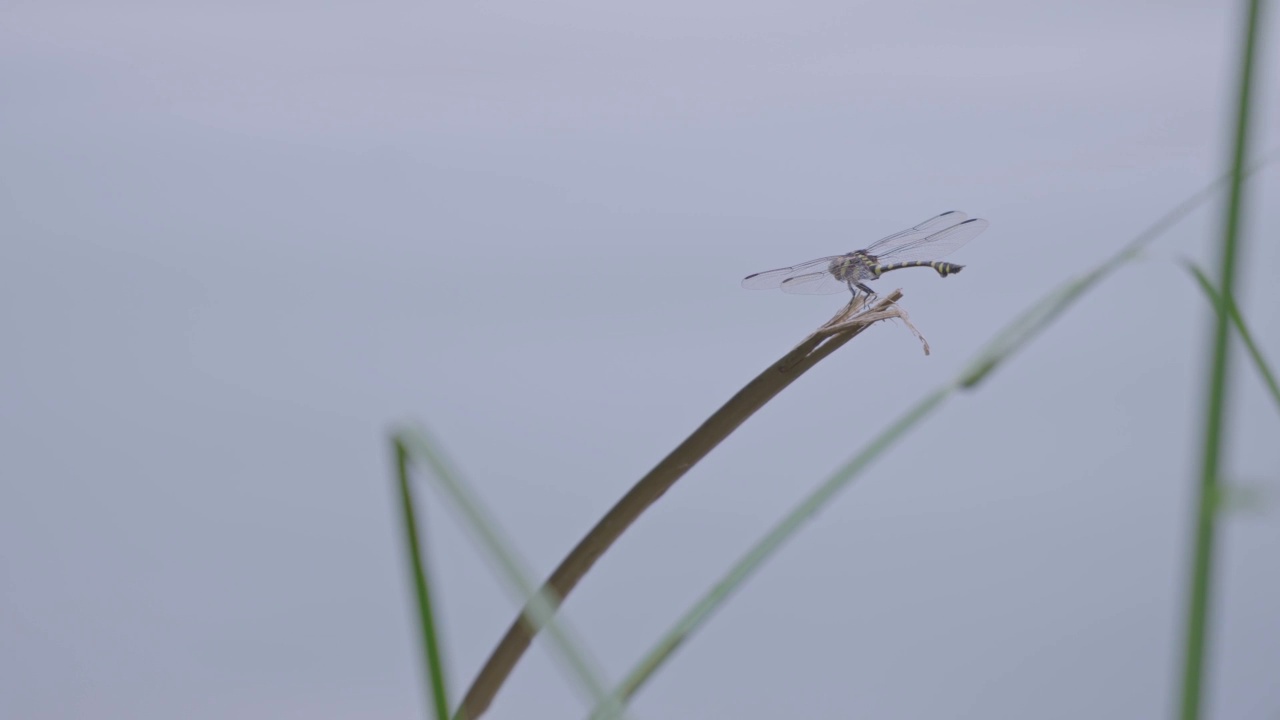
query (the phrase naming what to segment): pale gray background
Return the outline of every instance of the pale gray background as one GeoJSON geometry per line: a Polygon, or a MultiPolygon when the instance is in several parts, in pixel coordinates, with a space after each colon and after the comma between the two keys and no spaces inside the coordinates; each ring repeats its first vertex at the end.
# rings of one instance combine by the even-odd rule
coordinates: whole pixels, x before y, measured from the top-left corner
{"type": "MultiPolygon", "coordinates": [[[[951,377],[995,330],[1053,284],[1097,261],[1225,168],[1238,3],[1103,2],[491,3],[469,8],[428,3],[9,3],[0,26],[0,394],[0,716],[7,718],[420,718],[424,703],[388,463],[386,428],[415,417],[433,427],[542,575],[627,487],[728,396],[844,301],[740,290],[743,274],[853,249],[948,208],[988,217],[992,228],[953,258],[969,269],[944,281],[926,270],[887,278],[935,349],[928,359],[903,327],[879,326],[797,383],[697,468],[623,539],[566,606],[614,679],[780,514],[924,392],[951,377]]],[[[1174,258],[1208,259],[1221,210],[1216,201],[1095,292],[976,393],[960,396],[889,454],[787,548],[641,693],[639,717],[1138,718],[1167,716],[1176,690],[1185,559],[1209,314],[1174,258]]],[[[1227,468],[1264,500],[1224,525],[1210,704],[1214,718],[1275,718],[1280,712],[1280,421],[1255,376],[1239,363],[1227,468]]],[[[508,623],[515,606],[456,523],[436,505],[428,512],[454,688],[463,688],[508,623]]],[[[1274,167],[1257,179],[1240,298],[1266,351],[1280,360],[1279,207],[1274,167]]],[[[534,650],[496,702],[492,718],[580,717],[584,706],[547,652],[534,650]]],[[[1277,54],[1265,54],[1257,150],[1277,142],[1277,54]]]]}

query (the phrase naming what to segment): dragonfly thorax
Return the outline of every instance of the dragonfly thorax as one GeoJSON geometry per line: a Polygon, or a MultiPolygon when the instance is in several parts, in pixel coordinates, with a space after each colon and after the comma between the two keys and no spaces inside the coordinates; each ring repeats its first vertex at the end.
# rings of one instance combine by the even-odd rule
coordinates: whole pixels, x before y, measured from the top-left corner
{"type": "Polygon", "coordinates": [[[862,251],[856,251],[837,257],[829,263],[828,272],[841,282],[849,283],[876,279],[880,275],[875,271],[879,263],[876,257],[862,251]]]}

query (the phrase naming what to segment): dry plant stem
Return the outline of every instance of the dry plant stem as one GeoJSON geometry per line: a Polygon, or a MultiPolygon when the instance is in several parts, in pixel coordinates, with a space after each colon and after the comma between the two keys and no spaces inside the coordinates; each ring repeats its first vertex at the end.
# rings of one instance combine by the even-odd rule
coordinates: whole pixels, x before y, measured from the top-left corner
{"type": "Polygon", "coordinates": [[[921,333],[914,327],[905,311],[896,305],[887,310],[879,312],[871,311],[858,314],[851,320],[834,324],[829,323],[818,330],[815,334],[831,335],[841,331],[847,327],[855,324],[872,322],[881,320],[896,319],[901,320],[911,331],[921,343],[925,355],[930,355],[930,347],[921,333]]]}
{"type": "MultiPolygon", "coordinates": [[[[544,587],[562,602],[599,558],[643,512],[676,483],[683,475],[766,403],[812,367],[876,322],[894,318],[906,321],[905,315],[894,305],[903,295],[896,290],[879,300],[868,312],[862,312],[861,296],[851,302],[829,321],[746,385],[642,478],[603,517],[572,550],[550,576],[544,587]]],[[[475,720],[484,713],[539,629],[532,624],[526,609],[509,628],[470,687],[455,717],[460,719],[475,720]]]]}

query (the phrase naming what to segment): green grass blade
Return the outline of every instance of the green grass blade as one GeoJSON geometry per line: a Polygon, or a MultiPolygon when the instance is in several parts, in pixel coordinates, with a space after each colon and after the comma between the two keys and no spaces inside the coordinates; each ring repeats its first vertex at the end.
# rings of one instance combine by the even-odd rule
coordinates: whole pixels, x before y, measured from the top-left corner
{"type": "MultiPolygon", "coordinates": [[[[712,615],[716,609],[810,518],[820,510],[841,490],[860,474],[863,469],[937,407],[954,392],[955,386],[946,386],[929,395],[887,428],[861,452],[808,496],[747,552],[711,590],[669,631],[626,678],[616,692],[619,699],[629,699],[686,638],[712,615]]],[[[595,714],[602,718],[612,717],[603,707],[595,714]]]]}
{"type": "Polygon", "coordinates": [[[1254,69],[1260,24],[1261,0],[1249,0],[1243,29],[1244,39],[1238,79],[1238,99],[1234,131],[1230,194],[1225,215],[1219,268],[1216,322],[1211,343],[1211,368],[1207,381],[1201,467],[1195,516],[1195,535],[1189,580],[1183,660],[1180,714],[1181,720],[1198,720],[1203,704],[1203,683],[1213,572],[1213,560],[1220,478],[1223,420],[1226,414],[1230,323],[1227,302],[1234,296],[1235,273],[1249,141],[1254,69]]]}
{"type": "MultiPolygon", "coordinates": [[[[1248,329],[1234,299],[1227,296],[1225,303],[1229,318],[1239,334],[1255,366],[1280,410],[1280,384],[1248,329]]],[[[1220,310],[1224,305],[1223,300],[1201,268],[1190,262],[1184,262],[1185,266],[1193,275],[1215,308],[1220,310]]]]}
{"type": "Polygon", "coordinates": [[[609,696],[600,671],[583,645],[554,614],[559,602],[541,590],[498,524],[452,468],[436,445],[422,428],[400,430],[394,435],[403,446],[409,459],[430,469],[428,475],[453,504],[496,566],[502,579],[512,587],[526,607],[526,622],[547,630],[557,655],[595,705],[610,708],[617,717],[624,708],[609,696]]]}
{"type": "MultiPolygon", "coordinates": [[[[1181,202],[1127,242],[1111,257],[1076,279],[1068,281],[1044,297],[1012,322],[979,352],[959,380],[962,387],[971,388],[979,384],[996,366],[1047,326],[1079,297],[1095,284],[1128,262],[1136,259],[1147,246],[1212,198],[1221,185],[1234,177],[1228,172],[1181,202]]],[[[1272,151],[1246,170],[1247,175],[1266,165],[1280,155],[1280,151],[1272,151]]]]}
{"type": "Polygon", "coordinates": [[[406,545],[414,580],[425,662],[428,675],[427,682],[436,720],[449,720],[449,704],[444,673],[444,664],[441,654],[424,553],[422,552],[414,501],[408,475],[408,460],[405,448],[399,440],[394,440],[393,444],[406,545]]]}
{"type": "MultiPolygon", "coordinates": [[[[614,696],[624,704],[680,646],[781,546],[869,464],[933,411],[957,389],[975,387],[1005,360],[1032,340],[1086,292],[1117,269],[1135,258],[1147,245],[1208,200],[1226,177],[1217,180],[1188,198],[1124,245],[1120,251],[1088,272],[1059,286],[1019,316],[989,342],[953,381],[925,397],[816,489],[749,550],[658,642],[635,666],[614,691],[614,696]]],[[[608,709],[599,705],[592,716],[598,718],[610,718],[608,709]]]]}

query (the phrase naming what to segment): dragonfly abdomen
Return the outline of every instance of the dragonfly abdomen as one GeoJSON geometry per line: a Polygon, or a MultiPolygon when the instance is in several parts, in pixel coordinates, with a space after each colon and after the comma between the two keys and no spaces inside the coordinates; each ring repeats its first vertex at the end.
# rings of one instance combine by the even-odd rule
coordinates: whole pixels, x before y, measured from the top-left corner
{"type": "Polygon", "coordinates": [[[940,276],[945,277],[951,274],[960,272],[964,266],[947,262],[935,261],[911,261],[907,262],[892,263],[874,266],[874,271],[877,278],[884,273],[905,268],[924,267],[934,269],[940,276]]]}

